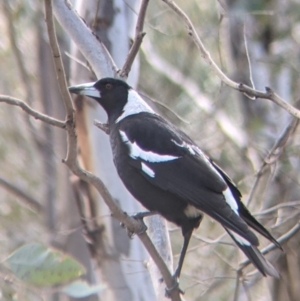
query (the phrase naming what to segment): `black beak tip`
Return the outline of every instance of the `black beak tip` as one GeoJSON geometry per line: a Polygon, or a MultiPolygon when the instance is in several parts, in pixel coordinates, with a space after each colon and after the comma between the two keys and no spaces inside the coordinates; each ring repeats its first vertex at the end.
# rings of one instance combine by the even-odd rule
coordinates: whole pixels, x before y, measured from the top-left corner
{"type": "Polygon", "coordinates": [[[69,86],[71,87],[68,87],[68,89],[70,93],[79,94],[80,92],[81,91],[77,88],[73,86],[69,86]]]}

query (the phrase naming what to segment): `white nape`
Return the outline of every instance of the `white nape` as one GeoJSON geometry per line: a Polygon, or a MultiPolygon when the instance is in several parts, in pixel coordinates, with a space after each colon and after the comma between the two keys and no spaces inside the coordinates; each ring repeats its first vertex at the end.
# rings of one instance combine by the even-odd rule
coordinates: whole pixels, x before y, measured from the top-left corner
{"type": "Polygon", "coordinates": [[[141,165],[143,173],[144,172],[149,176],[152,178],[156,177],[155,176],[155,172],[148,166],[144,163],[142,161],[141,165]]]}
{"type": "Polygon", "coordinates": [[[124,107],[123,112],[116,121],[116,123],[120,122],[123,119],[128,116],[143,112],[147,112],[149,113],[156,114],[151,108],[141,97],[135,90],[131,89],[128,92],[128,97],[126,105],[124,107]]]}
{"type": "Polygon", "coordinates": [[[168,155],[158,154],[151,151],[146,151],[139,147],[136,142],[131,142],[128,138],[125,132],[120,130],[119,132],[120,132],[121,139],[129,148],[129,154],[131,158],[136,159],[138,158],[149,162],[156,163],[170,161],[180,158],[176,156],[168,155]]]}
{"type": "Polygon", "coordinates": [[[237,215],[239,215],[238,209],[238,205],[234,197],[231,192],[229,187],[227,187],[227,188],[224,192],[223,190],[223,194],[225,198],[226,202],[237,215]]]}

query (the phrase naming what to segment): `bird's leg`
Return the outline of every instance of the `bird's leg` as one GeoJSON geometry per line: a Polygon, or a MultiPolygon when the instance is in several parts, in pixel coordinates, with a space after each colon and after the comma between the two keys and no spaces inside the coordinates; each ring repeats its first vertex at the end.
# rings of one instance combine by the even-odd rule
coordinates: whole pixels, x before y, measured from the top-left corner
{"type": "Polygon", "coordinates": [[[181,250],[179,259],[177,267],[174,274],[173,275],[174,281],[176,278],[176,280],[180,277],[181,271],[183,264],[186,253],[189,243],[193,230],[194,229],[190,229],[189,231],[184,234],[184,240],[183,245],[181,250]]]}
{"type": "Polygon", "coordinates": [[[179,259],[177,267],[173,276],[172,275],[174,285],[171,287],[165,289],[165,293],[166,297],[170,297],[171,292],[175,289],[179,289],[179,291],[182,295],[183,294],[185,293],[179,288],[179,284],[178,280],[180,276],[181,271],[185,256],[189,243],[193,230],[193,228],[191,228],[191,229],[184,233],[184,240],[183,245],[181,250],[179,259]]]}
{"type": "Polygon", "coordinates": [[[174,279],[178,279],[180,276],[182,267],[186,253],[189,244],[190,238],[191,240],[192,233],[194,229],[199,227],[201,222],[203,218],[203,214],[200,214],[200,215],[193,220],[192,220],[190,225],[189,226],[182,229],[183,233],[184,240],[183,245],[181,250],[179,259],[177,267],[173,276],[174,279]]]}

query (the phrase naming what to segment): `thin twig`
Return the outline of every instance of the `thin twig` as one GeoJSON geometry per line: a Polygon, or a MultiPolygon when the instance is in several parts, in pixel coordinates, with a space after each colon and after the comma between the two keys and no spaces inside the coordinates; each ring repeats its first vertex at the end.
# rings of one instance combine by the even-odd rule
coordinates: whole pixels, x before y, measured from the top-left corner
{"type": "Polygon", "coordinates": [[[243,93],[247,96],[251,98],[253,97],[257,98],[268,99],[272,101],[292,115],[300,119],[300,111],[291,105],[274,92],[271,88],[267,87],[265,88],[265,92],[256,90],[242,83],[238,83],[230,79],[219,67],[211,57],[210,53],[206,49],[199,36],[198,35],[194,26],[189,18],[181,8],[177,6],[175,2],[171,0],[161,0],[164,2],[183,20],[188,29],[188,33],[191,37],[199,50],[200,50],[201,55],[208,64],[216,74],[225,84],[234,89],[243,93]]]}
{"type": "Polygon", "coordinates": [[[11,105],[18,106],[24,110],[27,113],[35,118],[40,120],[51,125],[55,126],[59,128],[65,129],[66,125],[65,121],[61,121],[39,112],[33,109],[28,105],[24,102],[16,98],[10,96],[4,95],[0,95],[0,102],[4,102],[11,105]]]}
{"type": "Polygon", "coordinates": [[[143,37],[144,39],[145,34],[143,31],[147,7],[149,2],[149,0],[143,0],[141,4],[140,12],[139,13],[136,27],[135,38],[127,57],[124,65],[122,69],[119,73],[120,77],[123,78],[127,78],[130,71],[133,63],[142,43],[143,37]]]}
{"type": "Polygon", "coordinates": [[[236,276],[236,282],[235,286],[234,295],[233,301],[238,301],[239,294],[240,284],[240,278],[242,274],[241,271],[237,271],[236,276]]]}
{"type": "Polygon", "coordinates": [[[105,133],[108,135],[109,135],[109,128],[108,124],[105,124],[100,122],[96,120],[94,121],[94,125],[100,129],[105,133]]]}
{"type": "MultiPolygon", "coordinates": [[[[246,202],[247,206],[249,205],[254,196],[260,180],[262,177],[271,166],[277,162],[284,149],[287,144],[290,137],[292,136],[296,129],[299,124],[299,120],[295,118],[293,118],[289,123],[280,136],[275,142],[272,148],[269,153],[264,160],[264,161],[256,174],[256,178],[254,183],[252,187],[248,198],[246,202]]],[[[298,107],[299,103],[297,103],[298,107]]]]}
{"type": "Polygon", "coordinates": [[[102,78],[103,75],[111,77],[115,77],[118,69],[111,57],[108,51],[104,45],[95,34],[93,34],[91,30],[73,8],[72,3],[68,0],[60,1],[62,0],[53,0],[54,8],[56,17],[59,22],[63,28],[66,28],[68,35],[74,42],[83,55],[89,63],[98,78],[102,78]]]}
{"type": "Polygon", "coordinates": [[[74,110],[73,106],[67,86],[66,75],[65,77],[64,67],[62,62],[61,55],[58,44],[55,32],[55,28],[53,20],[52,7],[52,0],[45,0],[45,4],[46,8],[45,13],[46,17],[47,29],[51,47],[57,78],[58,83],[61,95],[64,100],[64,104],[66,108],[67,114],[67,120],[74,117],[74,110]]]}
{"type": "Polygon", "coordinates": [[[243,34],[245,49],[247,59],[248,63],[249,73],[249,80],[253,89],[255,89],[254,81],[253,80],[252,67],[250,57],[248,46],[247,38],[246,33],[246,25],[244,22],[243,27],[243,34]]]}
{"type": "Polygon", "coordinates": [[[300,206],[300,201],[290,201],[292,202],[287,202],[279,204],[264,210],[254,213],[252,214],[255,216],[257,216],[269,214],[280,209],[284,208],[289,209],[293,209],[294,211],[294,207],[299,206],[300,206]]]}
{"type": "Polygon", "coordinates": [[[18,187],[14,184],[13,184],[1,176],[0,177],[0,185],[10,192],[18,197],[28,206],[34,211],[38,212],[42,212],[43,208],[43,206],[34,198],[30,195],[24,191],[19,187],[18,187]]]}

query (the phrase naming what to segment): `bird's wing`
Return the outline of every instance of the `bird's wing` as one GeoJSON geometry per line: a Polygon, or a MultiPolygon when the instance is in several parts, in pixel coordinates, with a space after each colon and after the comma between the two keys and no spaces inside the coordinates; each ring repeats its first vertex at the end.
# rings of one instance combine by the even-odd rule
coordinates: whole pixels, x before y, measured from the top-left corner
{"type": "Polygon", "coordinates": [[[235,200],[222,176],[205,155],[188,137],[184,135],[173,126],[162,119],[158,116],[148,116],[151,114],[144,114],[144,118],[129,117],[120,124],[119,131],[122,141],[127,145],[131,164],[153,185],[182,198],[189,204],[206,213],[218,221],[224,226],[234,231],[249,241],[252,245],[258,245],[258,239],[239,215],[237,211],[237,205],[235,200]]]}

